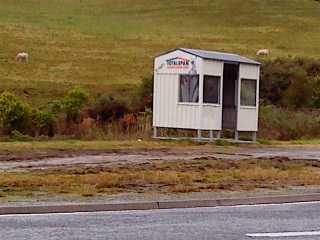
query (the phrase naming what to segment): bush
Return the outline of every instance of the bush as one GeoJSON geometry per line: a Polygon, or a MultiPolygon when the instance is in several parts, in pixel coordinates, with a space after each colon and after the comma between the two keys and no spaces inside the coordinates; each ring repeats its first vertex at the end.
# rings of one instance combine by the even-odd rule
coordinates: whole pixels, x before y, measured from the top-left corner
{"type": "Polygon", "coordinates": [[[28,104],[24,103],[18,99],[14,94],[8,92],[4,92],[0,94],[0,129],[2,134],[9,134],[15,130],[22,133],[28,133],[31,125],[31,109],[28,104]]]}
{"type": "Polygon", "coordinates": [[[320,108],[320,74],[316,76],[309,79],[309,83],[312,89],[311,93],[311,97],[313,105],[316,108],[320,108]]]}
{"type": "Polygon", "coordinates": [[[312,108],[320,106],[319,99],[320,97],[319,92],[313,90],[320,89],[320,83],[317,79],[320,74],[320,60],[316,60],[304,58],[287,59],[281,58],[276,58],[278,59],[262,62],[260,78],[260,98],[273,105],[285,107],[308,107],[312,108]]]}
{"type": "Polygon", "coordinates": [[[137,98],[135,101],[134,106],[135,112],[142,112],[147,108],[152,109],[153,105],[153,76],[149,76],[151,77],[144,77],[141,82],[137,89],[137,98]]]}
{"type": "Polygon", "coordinates": [[[11,136],[12,140],[16,141],[21,142],[33,141],[34,139],[28,135],[23,134],[22,135],[19,131],[15,130],[11,132],[11,136]]]}
{"type": "Polygon", "coordinates": [[[80,109],[85,106],[88,102],[89,96],[82,88],[78,87],[77,87],[72,90],[68,92],[68,95],[64,102],[64,106],[66,111],[66,120],[67,124],[72,123],[77,123],[79,120],[79,116],[81,112],[80,109]]]}
{"type": "Polygon", "coordinates": [[[37,109],[33,109],[32,112],[32,128],[34,136],[37,137],[40,135],[54,136],[57,126],[55,114],[51,108],[48,108],[43,110],[37,109]]]}
{"type": "Polygon", "coordinates": [[[297,69],[296,71],[291,71],[293,72],[292,76],[290,80],[290,85],[284,90],[282,94],[282,98],[281,102],[282,106],[287,107],[299,108],[303,107],[312,108],[313,106],[312,95],[313,87],[310,83],[310,80],[309,80],[305,71],[301,69],[297,69]]]}
{"type": "Polygon", "coordinates": [[[127,102],[124,97],[114,93],[105,93],[97,98],[94,104],[92,111],[92,118],[97,119],[102,123],[110,122],[116,120],[117,120],[129,111],[128,103],[127,102]]]}
{"type": "Polygon", "coordinates": [[[258,132],[259,138],[274,140],[288,140],[307,139],[311,139],[316,138],[320,136],[320,110],[301,109],[297,110],[289,109],[282,108],[270,105],[263,105],[263,103],[260,107],[259,118],[259,128],[258,132]]]}

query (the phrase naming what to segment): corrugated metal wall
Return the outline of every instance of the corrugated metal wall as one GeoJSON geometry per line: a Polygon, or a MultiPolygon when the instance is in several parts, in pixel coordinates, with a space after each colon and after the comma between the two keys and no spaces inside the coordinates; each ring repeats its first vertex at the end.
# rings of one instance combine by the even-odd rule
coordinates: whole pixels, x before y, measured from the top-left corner
{"type": "Polygon", "coordinates": [[[178,95],[179,91],[178,88],[179,74],[170,74],[156,73],[155,77],[154,86],[154,97],[153,120],[153,126],[162,127],[182,128],[197,129],[199,125],[198,103],[178,103],[178,95]]]}
{"type": "Polygon", "coordinates": [[[156,126],[167,127],[171,127],[170,121],[172,117],[172,112],[177,112],[177,93],[178,95],[177,86],[177,74],[156,74],[154,84],[154,97],[153,120],[153,125],[156,126]]]}
{"type": "Polygon", "coordinates": [[[203,60],[203,74],[208,75],[221,76],[222,78],[223,72],[223,63],[222,61],[208,60],[203,60]]]}
{"type": "Polygon", "coordinates": [[[221,130],[222,118],[221,110],[221,106],[212,106],[206,105],[202,107],[202,114],[201,125],[201,129],[206,130],[221,130]]]}

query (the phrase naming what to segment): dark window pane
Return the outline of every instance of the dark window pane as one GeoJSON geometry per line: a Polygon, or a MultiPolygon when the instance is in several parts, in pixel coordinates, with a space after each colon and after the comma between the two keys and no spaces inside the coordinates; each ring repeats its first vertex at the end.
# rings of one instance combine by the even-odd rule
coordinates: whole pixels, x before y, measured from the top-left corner
{"type": "Polygon", "coordinates": [[[256,94],[257,82],[256,80],[242,79],[241,80],[241,89],[240,104],[243,106],[256,106],[256,94]]]}
{"type": "Polygon", "coordinates": [[[219,104],[220,102],[220,77],[215,76],[211,76],[205,75],[204,78],[203,100],[204,103],[214,103],[219,104]]]}
{"type": "Polygon", "coordinates": [[[199,96],[199,76],[197,75],[180,75],[179,84],[179,102],[198,102],[199,96]]]}

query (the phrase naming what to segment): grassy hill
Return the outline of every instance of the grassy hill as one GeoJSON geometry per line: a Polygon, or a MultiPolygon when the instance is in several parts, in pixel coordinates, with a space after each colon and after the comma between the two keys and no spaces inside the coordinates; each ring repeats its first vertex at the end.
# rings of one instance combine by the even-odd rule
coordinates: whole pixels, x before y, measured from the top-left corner
{"type": "Polygon", "coordinates": [[[0,91],[13,91],[23,100],[34,106],[38,106],[47,102],[64,97],[67,91],[79,84],[93,96],[99,93],[121,89],[129,91],[145,77],[153,74],[153,57],[159,54],[177,47],[184,47],[236,53],[254,59],[256,51],[261,48],[268,48],[270,52],[269,58],[295,56],[319,58],[320,50],[320,2],[312,0],[207,0],[199,1],[189,0],[161,1],[139,0],[54,0],[50,1],[36,0],[21,1],[7,0],[0,2],[0,82],[0,91]],[[29,64],[16,62],[14,58],[17,53],[22,51],[29,52],[29,64]]]}

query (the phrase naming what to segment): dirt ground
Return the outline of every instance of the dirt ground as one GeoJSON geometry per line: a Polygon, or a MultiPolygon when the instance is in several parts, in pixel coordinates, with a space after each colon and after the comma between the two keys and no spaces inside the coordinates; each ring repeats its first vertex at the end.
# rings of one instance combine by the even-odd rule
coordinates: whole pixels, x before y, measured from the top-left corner
{"type": "MultiPolygon", "coordinates": [[[[77,167],[92,167],[114,165],[123,165],[131,163],[162,162],[180,160],[190,160],[202,158],[211,158],[227,160],[256,159],[261,158],[265,159],[279,157],[287,159],[313,160],[320,161],[320,147],[312,145],[308,146],[270,146],[254,145],[232,146],[200,146],[187,147],[141,149],[133,148],[118,150],[105,150],[79,149],[65,150],[53,149],[37,151],[18,151],[14,152],[6,151],[0,151],[0,172],[25,171],[47,169],[71,169],[77,167]]],[[[199,193],[195,192],[191,193],[171,195],[125,194],[109,195],[98,195],[88,198],[76,198],[68,196],[34,197],[16,200],[6,200],[0,199],[0,205],[9,205],[40,204],[69,202],[73,203],[94,202],[119,202],[156,200],[174,200],[203,199],[256,196],[267,195],[301,194],[312,193],[320,193],[320,186],[309,186],[307,187],[296,187],[275,190],[269,189],[256,189],[252,191],[238,192],[227,191],[199,193]]]]}
{"type": "Polygon", "coordinates": [[[283,157],[291,159],[299,159],[316,160],[320,161],[320,146],[316,146],[312,145],[308,146],[300,146],[296,145],[290,146],[279,146],[246,145],[242,146],[202,146],[166,148],[153,148],[145,149],[131,148],[119,150],[106,150],[100,149],[96,150],[88,149],[78,149],[58,150],[52,149],[37,151],[18,151],[14,152],[6,151],[0,151],[0,171],[19,171],[37,169],[60,168],[69,168],[77,166],[101,166],[117,164],[138,163],[161,161],[188,160],[207,157],[226,160],[231,159],[258,158],[266,158],[283,157]]]}

